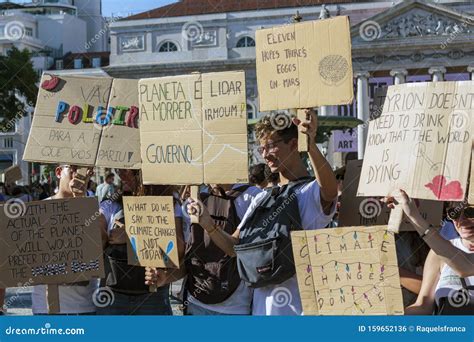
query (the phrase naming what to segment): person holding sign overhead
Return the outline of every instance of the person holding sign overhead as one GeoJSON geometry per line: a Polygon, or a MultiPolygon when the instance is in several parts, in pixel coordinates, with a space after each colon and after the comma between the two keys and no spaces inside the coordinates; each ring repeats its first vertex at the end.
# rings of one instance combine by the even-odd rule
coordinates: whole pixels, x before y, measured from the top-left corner
{"type": "Polygon", "coordinates": [[[214,243],[231,256],[236,255],[240,277],[246,284],[254,289],[252,315],[302,315],[302,307],[295,272],[295,267],[291,248],[290,231],[305,229],[318,229],[326,227],[334,214],[337,195],[337,181],[329,164],[316,146],[317,119],[315,111],[307,108],[304,112],[310,120],[302,121],[295,118],[279,116],[283,120],[275,120],[275,116],[267,115],[262,118],[256,127],[257,138],[261,144],[259,150],[272,172],[278,172],[280,176],[280,185],[272,188],[260,194],[253,200],[242,221],[234,233],[230,235],[216,228],[206,208],[200,209],[200,204],[194,198],[188,206],[190,212],[199,213],[199,224],[208,232],[214,243]],[[309,137],[309,155],[316,179],[310,177],[298,151],[298,129],[309,137]]]}
{"type": "MultiPolygon", "coordinates": [[[[59,300],[60,310],[59,314],[74,315],[80,315],[95,314],[96,310],[93,301],[93,294],[97,287],[97,280],[93,279],[89,281],[83,281],[71,284],[67,284],[59,285],[59,300]]],[[[77,178],[78,167],[73,165],[59,165],[55,170],[55,174],[59,181],[58,192],[53,196],[46,199],[65,199],[75,197],[84,197],[86,189],[87,181],[85,183],[77,178]]],[[[34,315],[48,314],[47,285],[38,285],[33,286],[32,299],[32,310],[34,315]]],[[[94,171],[90,167],[87,172],[87,176],[91,177],[94,171]]]]}
{"type": "MultiPolygon", "coordinates": [[[[431,225],[422,217],[414,201],[408,195],[405,191],[401,190],[392,196],[386,197],[384,200],[390,208],[401,207],[414,226],[416,230],[433,251],[448,265],[462,277],[474,276],[474,254],[466,252],[454,246],[448,241],[431,225]]],[[[453,209],[456,217],[461,211],[472,221],[473,216],[474,206],[466,206],[466,201],[462,202],[457,202],[453,209]]]]}

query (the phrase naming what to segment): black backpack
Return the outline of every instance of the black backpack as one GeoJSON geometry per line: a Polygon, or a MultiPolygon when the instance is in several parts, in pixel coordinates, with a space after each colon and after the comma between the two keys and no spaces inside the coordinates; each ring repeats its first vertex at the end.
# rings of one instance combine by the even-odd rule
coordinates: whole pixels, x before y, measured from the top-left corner
{"type": "Polygon", "coordinates": [[[296,273],[294,262],[290,236],[290,232],[296,230],[303,230],[295,190],[300,185],[311,181],[315,178],[305,177],[289,183],[281,187],[274,187],[269,189],[240,229],[239,242],[234,248],[237,256],[237,264],[240,278],[246,282],[248,286],[255,288],[279,284],[292,277],[296,273]]]}
{"type": "MultiPolygon", "coordinates": [[[[186,250],[185,263],[187,275],[186,286],[187,293],[190,294],[199,301],[206,304],[215,304],[223,302],[233,294],[241,282],[237,269],[235,257],[231,257],[225,254],[211,239],[209,235],[202,227],[197,224],[191,224],[191,237],[186,246],[186,250]]],[[[250,186],[242,186],[237,189],[231,191],[226,194],[222,191],[221,196],[206,194],[200,194],[200,199],[207,208],[210,214],[217,226],[229,234],[233,234],[238,225],[240,220],[237,214],[234,202],[236,198],[250,186]]]]}

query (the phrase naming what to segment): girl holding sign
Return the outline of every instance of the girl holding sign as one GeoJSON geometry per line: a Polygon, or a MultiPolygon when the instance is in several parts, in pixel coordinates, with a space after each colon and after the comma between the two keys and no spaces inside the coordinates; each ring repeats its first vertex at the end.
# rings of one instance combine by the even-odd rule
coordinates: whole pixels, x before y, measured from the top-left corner
{"type": "MultiPolygon", "coordinates": [[[[100,210],[106,222],[104,228],[107,233],[108,244],[105,251],[106,276],[97,295],[98,314],[103,315],[172,315],[172,311],[169,296],[169,284],[173,281],[179,279],[183,276],[179,269],[173,272],[166,272],[166,281],[159,284],[156,292],[150,292],[149,288],[145,283],[145,267],[128,265],[127,250],[126,244],[127,240],[123,212],[123,206],[121,195],[128,196],[174,196],[174,186],[142,186],[140,171],[121,169],[116,171],[121,180],[122,188],[119,194],[100,203],[100,210]]],[[[175,200],[174,212],[177,235],[177,248],[180,261],[184,259],[184,246],[182,228],[182,214],[180,204],[175,200]]]]}
{"type": "Polygon", "coordinates": [[[392,208],[400,205],[418,232],[432,249],[425,262],[422,285],[417,301],[406,309],[405,314],[421,315],[432,314],[434,309],[439,314],[452,315],[473,314],[474,308],[474,206],[465,206],[465,202],[459,203],[448,210],[448,218],[452,220],[459,236],[449,241],[445,240],[421,215],[414,201],[410,199],[404,191],[400,190],[396,197],[397,201],[392,198],[387,198],[388,206],[392,208]]]}

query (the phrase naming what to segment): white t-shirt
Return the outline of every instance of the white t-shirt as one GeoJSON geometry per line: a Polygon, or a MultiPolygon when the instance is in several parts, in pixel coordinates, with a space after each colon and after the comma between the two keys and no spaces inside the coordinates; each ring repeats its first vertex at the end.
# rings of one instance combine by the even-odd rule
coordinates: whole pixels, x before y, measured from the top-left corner
{"type": "MultiPolygon", "coordinates": [[[[453,292],[462,288],[461,278],[457,273],[446,264],[445,264],[442,269],[438,283],[436,287],[435,294],[435,300],[437,305],[439,305],[439,299],[443,297],[449,297],[453,296],[453,292]]],[[[450,240],[453,245],[459,249],[467,253],[473,253],[467,248],[462,244],[461,238],[460,237],[450,240]]],[[[470,276],[465,278],[467,286],[474,286],[474,276],[470,276]]],[[[474,291],[469,289],[470,298],[474,298],[474,291]]]]}
{"type": "MultiPolygon", "coordinates": [[[[213,311],[225,314],[242,315],[249,315],[251,311],[250,307],[252,302],[253,290],[241,282],[235,292],[227,299],[225,301],[218,304],[204,304],[188,293],[188,302],[203,308],[213,311]]],[[[263,191],[257,187],[251,186],[242,193],[234,202],[237,214],[240,219],[242,219],[246,211],[257,195],[263,191]]],[[[191,225],[190,226],[189,216],[185,216],[184,222],[185,240],[189,241],[191,225]]],[[[187,203],[183,203],[183,210],[186,210],[187,203]]],[[[238,184],[233,186],[234,189],[242,185],[238,184]]]]}
{"type": "MultiPolygon", "coordinates": [[[[71,285],[73,286],[58,285],[59,291],[60,313],[63,314],[73,314],[92,313],[96,312],[96,308],[92,300],[94,292],[98,286],[98,279],[94,279],[90,281],[88,286],[83,286],[71,285]]],[[[46,294],[47,285],[38,285],[33,287],[32,298],[32,308],[33,314],[48,314],[46,294]]]]}
{"type": "MultiPolygon", "coordinates": [[[[99,279],[92,279],[87,286],[69,285],[58,285],[59,292],[60,314],[74,314],[91,313],[96,312],[96,308],[93,302],[93,293],[98,287],[99,283],[99,279]]],[[[38,285],[33,286],[32,299],[32,310],[33,314],[48,314],[48,308],[46,294],[47,285],[38,285]]]]}
{"type": "MultiPolygon", "coordinates": [[[[298,287],[296,275],[280,284],[257,288],[254,291],[252,309],[252,315],[302,315],[302,307],[298,287]]],[[[324,214],[321,204],[320,197],[320,187],[316,180],[300,185],[295,190],[297,200],[303,229],[310,230],[325,228],[330,222],[335,212],[336,206],[336,200],[332,206],[331,213],[328,215],[324,214]]],[[[239,226],[239,230],[257,205],[263,194],[259,194],[254,200],[248,209],[243,220],[239,226]]]]}

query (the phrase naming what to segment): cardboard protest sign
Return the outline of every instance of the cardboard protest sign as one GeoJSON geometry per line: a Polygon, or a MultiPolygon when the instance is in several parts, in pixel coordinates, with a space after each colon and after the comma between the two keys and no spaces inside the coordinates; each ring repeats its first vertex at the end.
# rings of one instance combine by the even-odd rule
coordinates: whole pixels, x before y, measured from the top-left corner
{"type": "MultiPolygon", "coordinates": [[[[317,309],[320,315],[403,315],[403,302],[393,233],[388,232],[385,226],[375,226],[373,227],[350,227],[304,231],[307,239],[312,279],[317,305],[317,309]]],[[[292,231],[292,239],[294,245],[295,238],[292,231]]]]}
{"type": "Polygon", "coordinates": [[[55,76],[44,74],[42,78],[31,129],[23,159],[27,161],[50,163],[61,163],[88,166],[98,165],[103,167],[140,168],[138,121],[138,100],[137,81],[131,80],[122,80],[100,77],[55,76]]]}
{"type": "Polygon", "coordinates": [[[23,160],[30,161],[52,163],[62,163],[80,165],[95,165],[101,133],[101,126],[93,124],[96,113],[104,111],[107,107],[112,80],[111,78],[72,77],[66,76],[57,77],[44,74],[42,78],[32,123],[32,128],[27,143],[23,160]]]}
{"type": "Polygon", "coordinates": [[[246,102],[245,73],[238,70],[238,72],[226,72],[202,74],[202,81],[203,97],[202,102],[203,124],[203,145],[204,183],[215,183],[222,184],[248,182],[248,151],[247,142],[248,138],[247,125],[246,102]]]}
{"type": "Polygon", "coordinates": [[[104,268],[101,235],[97,215],[99,211],[97,200],[93,198],[70,198],[72,199],[51,200],[35,202],[9,201],[0,206],[0,221],[5,223],[0,231],[0,287],[14,287],[21,283],[29,283],[30,285],[71,283],[88,280],[94,277],[104,277],[104,268]]]}
{"type": "Polygon", "coordinates": [[[11,184],[23,178],[22,175],[21,169],[18,165],[14,165],[5,169],[2,175],[2,182],[6,184],[11,184]]]}
{"type": "Polygon", "coordinates": [[[177,247],[176,232],[173,197],[169,196],[144,196],[142,197],[124,197],[124,204],[125,226],[128,238],[127,245],[128,263],[132,265],[168,268],[179,268],[179,261],[177,247]]]}
{"type": "MultiPolygon", "coordinates": [[[[387,207],[386,204],[373,197],[357,197],[357,189],[360,179],[363,160],[352,160],[347,162],[343,185],[343,189],[340,200],[341,204],[338,218],[339,226],[364,226],[387,225],[391,214],[393,210],[387,207]]],[[[415,200],[421,214],[428,222],[434,226],[438,226],[442,219],[443,211],[443,202],[432,200],[415,200]]],[[[404,215],[399,231],[411,231],[415,230],[409,219],[404,215]]]]}
{"type": "Polygon", "coordinates": [[[304,22],[264,29],[256,30],[256,61],[260,111],[265,111],[295,108],[306,108],[327,105],[350,104],[353,100],[353,80],[350,31],[349,19],[346,15],[330,19],[304,22]]]}
{"type": "Polygon", "coordinates": [[[148,79],[142,79],[139,83],[141,153],[142,159],[143,180],[145,184],[175,184],[230,183],[244,182],[248,179],[247,133],[246,119],[245,77],[244,72],[223,72],[221,73],[198,74],[148,79]]]}
{"type": "Polygon", "coordinates": [[[202,160],[202,126],[201,105],[202,97],[201,78],[200,74],[145,79],[139,80],[140,128],[142,164],[143,180],[144,184],[201,184],[203,171],[202,160]]]}
{"type": "Polygon", "coordinates": [[[291,234],[294,259],[300,296],[304,315],[319,315],[313,281],[311,264],[309,256],[308,244],[305,231],[293,231],[291,234]]]}
{"type": "Polygon", "coordinates": [[[472,141],[474,106],[474,82],[469,81],[441,82],[415,83],[390,86],[385,99],[382,116],[370,122],[365,155],[357,196],[385,196],[398,189],[404,189],[413,198],[448,201],[462,201],[465,197],[472,141]]]}
{"type": "Polygon", "coordinates": [[[139,169],[141,165],[140,146],[139,118],[138,97],[138,80],[130,79],[113,79],[108,108],[113,108],[113,119],[110,124],[103,126],[96,163],[96,166],[132,169],[139,169]]]}
{"type": "Polygon", "coordinates": [[[333,130],[332,133],[334,152],[357,152],[358,143],[357,140],[357,130],[348,130],[344,131],[340,130],[333,130]]]}

